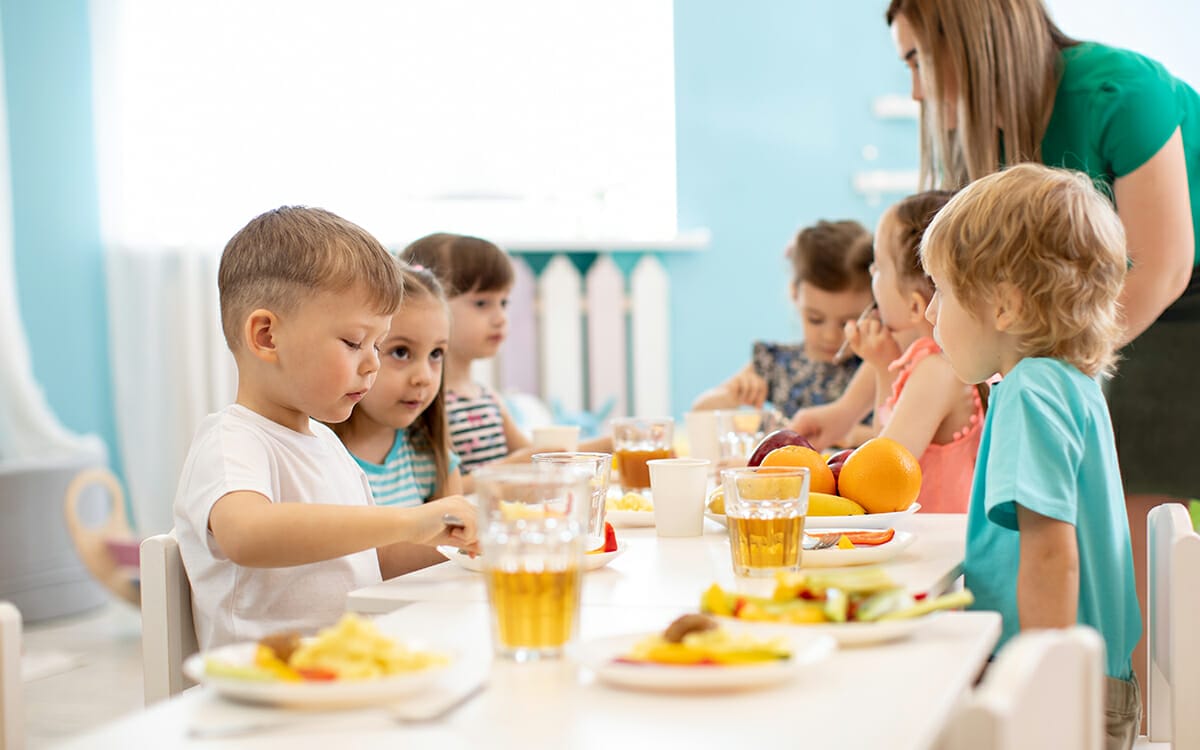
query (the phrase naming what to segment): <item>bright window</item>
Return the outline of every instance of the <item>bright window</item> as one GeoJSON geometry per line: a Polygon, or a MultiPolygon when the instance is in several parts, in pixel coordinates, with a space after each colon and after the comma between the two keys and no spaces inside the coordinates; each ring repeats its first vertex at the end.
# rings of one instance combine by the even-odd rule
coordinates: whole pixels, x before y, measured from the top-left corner
{"type": "Polygon", "coordinates": [[[284,203],[323,206],[359,223],[393,246],[435,230],[476,233],[495,238],[562,239],[589,237],[667,239],[676,233],[672,13],[670,0],[346,0],[93,0],[91,7],[103,227],[106,241],[128,247],[218,246],[255,214],[284,203]]]}

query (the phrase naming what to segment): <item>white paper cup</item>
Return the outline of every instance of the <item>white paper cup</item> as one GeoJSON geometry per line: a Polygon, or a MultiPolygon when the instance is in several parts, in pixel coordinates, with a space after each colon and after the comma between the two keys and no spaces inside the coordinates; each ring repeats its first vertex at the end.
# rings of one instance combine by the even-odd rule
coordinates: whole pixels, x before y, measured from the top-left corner
{"type": "Polygon", "coordinates": [[[700,536],[703,532],[705,498],[710,461],[696,458],[667,458],[648,461],[655,514],[655,523],[658,536],[667,537],[700,536]]]}
{"type": "Polygon", "coordinates": [[[712,461],[714,465],[720,457],[717,429],[717,423],[718,411],[693,411],[685,414],[685,420],[689,451],[690,457],[712,461]]]}
{"type": "Polygon", "coordinates": [[[573,452],[577,450],[580,431],[580,426],[552,425],[554,426],[535,427],[532,431],[532,448],[536,451],[558,451],[573,452]]]}

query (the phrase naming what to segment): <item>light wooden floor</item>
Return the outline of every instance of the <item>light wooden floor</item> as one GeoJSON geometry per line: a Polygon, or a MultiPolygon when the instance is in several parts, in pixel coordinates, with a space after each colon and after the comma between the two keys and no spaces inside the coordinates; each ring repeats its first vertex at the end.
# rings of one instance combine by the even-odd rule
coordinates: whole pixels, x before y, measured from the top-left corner
{"type": "Polygon", "coordinates": [[[25,697],[27,746],[31,750],[51,747],[69,737],[143,707],[143,699],[140,613],[128,605],[114,601],[93,611],[76,616],[39,623],[26,624],[24,632],[24,651],[32,663],[62,661],[54,657],[68,657],[77,664],[65,671],[30,680],[24,684],[25,697]]]}

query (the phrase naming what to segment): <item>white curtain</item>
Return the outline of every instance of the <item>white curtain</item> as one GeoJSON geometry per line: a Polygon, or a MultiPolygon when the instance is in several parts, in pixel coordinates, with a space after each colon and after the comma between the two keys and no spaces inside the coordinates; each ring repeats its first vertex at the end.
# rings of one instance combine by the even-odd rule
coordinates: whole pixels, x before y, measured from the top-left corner
{"type": "Polygon", "coordinates": [[[2,61],[0,56],[0,353],[0,461],[7,463],[25,463],[49,461],[85,453],[103,462],[107,453],[98,437],[75,435],[64,428],[50,409],[43,392],[34,379],[28,344],[21,321],[17,300],[17,283],[13,258],[12,204],[8,130],[2,61]]]}
{"type": "Polygon", "coordinates": [[[172,528],[172,506],[179,475],[196,427],[206,415],[232,403],[237,388],[233,360],[221,334],[217,287],[218,250],[212,249],[175,249],[151,252],[112,247],[106,256],[110,334],[115,402],[120,443],[136,528],[144,535],[164,532],[172,528]]]}
{"type": "Polygon", "coordinates": [[[232,401],[236,389],[231,358],[220,335],[215,281],[220,247],[253,215],[283,204],[321,205],[361,224],[393,247],[430,231],[474,232],[498,241],[587,237],[661,239],[675,236],[673,16],[671,0],[438,0],[352,0],[340,4],[319,0],[91,0],[94,94],[116,419],[135,523],[144,534],[169,529],[177,478],[199,420],[232,401]]]}

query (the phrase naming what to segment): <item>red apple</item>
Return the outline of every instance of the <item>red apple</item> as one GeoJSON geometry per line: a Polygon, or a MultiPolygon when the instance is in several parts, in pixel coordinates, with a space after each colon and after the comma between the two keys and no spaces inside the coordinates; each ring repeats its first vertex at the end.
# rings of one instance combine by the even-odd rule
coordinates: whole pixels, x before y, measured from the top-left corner
{"type": "Polygon", "coordinates": [[[835,481],[835,495],[836,493],[836,483],[840,476],[841,470],[847,458],[853,453],[853,449],[844,449],[830,456],[827,462],[833,473],[835,481]]]}
{"type": "Polygon", "coordinates": [[[759,443],[751,455],[747,463],[749,467],[759,466],[767,454],[778,448],[789,445],[798,445],[815,450],[812,445],[803,435],[788,429],[781,429],[766,435],[759,443]]]}

